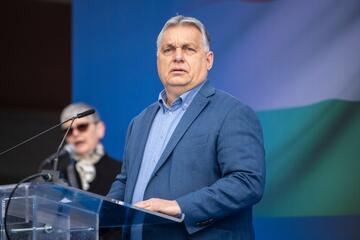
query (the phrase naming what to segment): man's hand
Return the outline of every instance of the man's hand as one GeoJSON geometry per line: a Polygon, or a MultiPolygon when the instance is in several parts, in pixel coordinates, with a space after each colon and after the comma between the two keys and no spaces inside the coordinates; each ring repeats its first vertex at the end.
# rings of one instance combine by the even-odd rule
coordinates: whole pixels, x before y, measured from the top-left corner
{"type": "Polygon", "coordinates": [[[152,198],[144,201],[137,202],[134,206],[148,210],[162,213],[173,216],[177,216],[181,214],[181,210],[179,205],[178,204],[175,200],[168,200],[156,198],[152,198]]]}

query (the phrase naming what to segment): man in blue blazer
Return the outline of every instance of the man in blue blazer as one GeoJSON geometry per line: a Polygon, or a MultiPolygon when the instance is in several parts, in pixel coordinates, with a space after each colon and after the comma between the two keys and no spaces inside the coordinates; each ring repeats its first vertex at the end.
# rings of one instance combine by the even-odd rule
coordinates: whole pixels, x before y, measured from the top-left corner
{"type": "MultiPolygon", "coordinates": [[[[185,217],[182,223],[165,226],[144,227],[141,234],[143,239],[255,239],[252,223],[252,206],[260,200],[264,191],[265,173],[264,148],[261,127],[254,112],[229,94],[216,89],[207,81],[207,75],[213,64],[214,55],[210,50],[209,37],[203,24],[195,18],[180,16],[175,16],[166,22],[157,39],[157,63],[159,76],[164,86],[158,101],[148,107],[131,121],[128,129],[125,146],[122,172],[116,178],[107,196],[133,204],[138,207],[175,216],[183,213],[185,217]]],[[[134,233],[130,238],[137,239],[134,233]]]]}

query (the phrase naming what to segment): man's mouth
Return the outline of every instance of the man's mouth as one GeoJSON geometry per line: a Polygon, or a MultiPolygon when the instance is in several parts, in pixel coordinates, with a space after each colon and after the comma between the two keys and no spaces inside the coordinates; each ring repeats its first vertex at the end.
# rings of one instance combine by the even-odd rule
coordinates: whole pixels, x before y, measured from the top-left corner
{"type": "Polygon", "coordinates": [[[181,68],[174,68],[173,69],[172,68],[170,72],[172,73],[179,74],[181,74],[188,72],[187,71],[181,68]]]}

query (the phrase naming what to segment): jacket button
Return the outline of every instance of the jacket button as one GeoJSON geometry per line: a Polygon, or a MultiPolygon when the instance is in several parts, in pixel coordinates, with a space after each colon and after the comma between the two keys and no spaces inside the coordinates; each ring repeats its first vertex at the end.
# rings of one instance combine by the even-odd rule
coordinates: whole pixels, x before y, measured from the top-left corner
{"type": "Polygon", "coordinates": [[[206,226],[210,224],[215,220],[211,218],[200,222],[198,222],[195,224],[199,227],[201,227],[206,226]]]}

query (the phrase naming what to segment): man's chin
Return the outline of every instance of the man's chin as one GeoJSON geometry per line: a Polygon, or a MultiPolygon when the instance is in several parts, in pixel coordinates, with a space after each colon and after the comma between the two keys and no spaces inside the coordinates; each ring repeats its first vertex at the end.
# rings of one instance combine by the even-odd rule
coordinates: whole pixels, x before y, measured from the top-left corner
{"type": "Polygon", "coordinates": [[[190,84],[191,80],[179,78],[174,78],[168,81],[168,86],[173,87],[182,87],[186,86],[190,84]]]}

